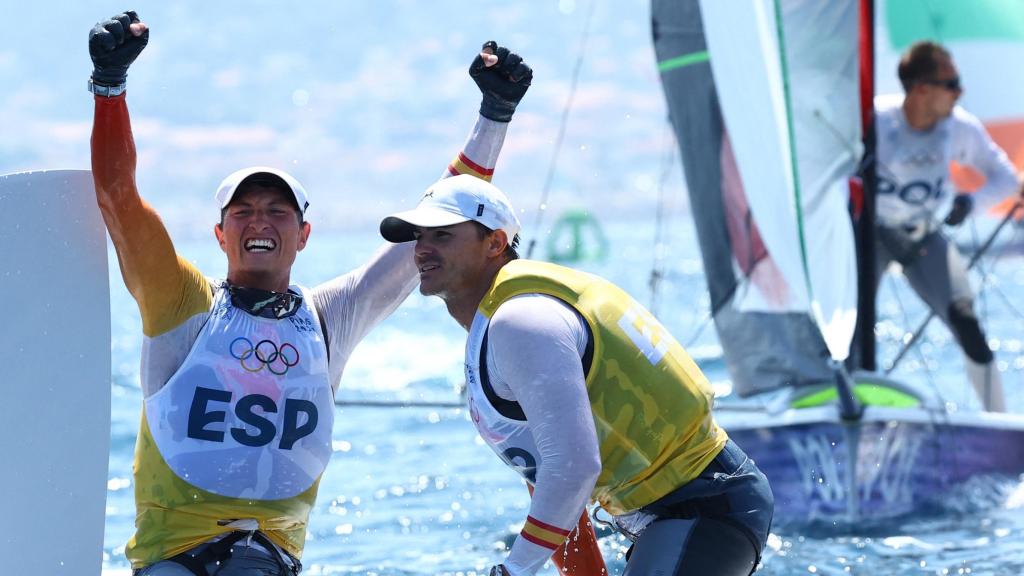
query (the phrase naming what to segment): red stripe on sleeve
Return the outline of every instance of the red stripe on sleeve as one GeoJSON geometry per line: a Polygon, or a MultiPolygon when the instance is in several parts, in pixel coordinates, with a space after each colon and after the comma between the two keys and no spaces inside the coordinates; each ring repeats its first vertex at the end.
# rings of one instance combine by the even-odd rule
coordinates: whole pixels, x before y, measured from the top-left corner
{"type": "Polygon", "coordinates": [[[569,536],[570,530],[559,528],[559,527],[542,522],[531,516],[527,516],[527,521],[535,525],[545,529],[563,536],[569,536]]]}
{"type": "Polygon", "coordinates": [[[479,173],[484,175],[489,176],[493,175],[494,169],[492,168],[486,168],[479,165],[475,163],[466,156],[464,152],[459,152],[459,159],[464,163],[475,171],[479,173]]]}

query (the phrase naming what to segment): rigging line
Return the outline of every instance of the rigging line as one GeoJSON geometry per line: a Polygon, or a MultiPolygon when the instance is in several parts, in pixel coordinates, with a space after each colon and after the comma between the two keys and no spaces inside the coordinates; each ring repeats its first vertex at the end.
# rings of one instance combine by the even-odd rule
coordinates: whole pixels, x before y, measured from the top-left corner
{"type": "MultiPolygon", "coordinates": [[[[996,296],[1010,312],[1020,319],[1024,320],[1024,313],[1014,305],[1012,301],[998,285],[997,283],[992,283],[986,286],[986,290],[991,290],[996,296]]],[[[1019,226],[1015,226],[1013,234],[1007,244],[1010,246],[1016,245],[1021,239],[1021,232],[1024,231],[1024,227],[1019,226]]],[[[1005,253],[997,253],[994,259],[993,268],[998,260],[1005,256],[1005,253]]]]}
{"type": "MultiPolygon", "coordinates": [[[[919,348],[915,348],[915,351],[918,356],[925,373],[926,381],[935,397],[943,401],[945,400],[942,394],[939,390],[930,370],[927,363],[927,359],[919,348]]],[[[902,323],[904,326],[910,324],[909,315],[900,295],[899,292],[896,279],[890,274],[887,283],[891,290],[899,308],[902,316],[902,323]]]]}
{"type": "Polygon", "coordinates": [[[665,123],[663,131],[663,152],[660,175],[658,186],[658,198],[656,211],[654,245],[654,257],[649,282],[651,294],[650,303],[650,312],[656,316],[659,302],[659,290],[661,281],[665,274],[665,254],[667,250],[667,243],[665,239],[665,224],[668,201],[667,184],[670,173],[675,164],[676,152],[678,147],[669,125],[665,123]]]}
{"type": "MultiPolygon", "coordinates": [[[[986,267],[980,259],[976,268],[980,277],[979,292],[977,298],[980,310],[979,317],[986,324],[988,323],[989,313],[989,303],[987,286],[992,283],[991,273],[986,267]]],[[[979,246],[978,228],[976,219],[971,219],[970,226],[972,242],[976,252],[979,246]]]]}
{"type": "Polygon", "coordinates": [[[1014,305],[1008,296],[996,285],[993,285],[988,287],[1003,304],[1007,308],[1016,316],[1024,321],[1024,313],[1014,305]]]}
{"type": "Polygon", "coordinates": [[[835,139],[847,152],[852,159],[859,160],[862,155],[857,153],[857,145],[844,136],[837,126],[825,117],[820,108],[814,108],[813,116],[824,126],[825,126],[835,139]]]}
{"type": "MultiPolygon", "coordinates": [[[[1024,320],[1024,312],[1018,308],[1000,287],[998,281],[991,281],[991,277],[995,275],[995,269],[998,264],[1006,254],[1005,252],[997,252],[993,257],[985,259],[990,262],[983,278],[982,290],[986,293],[992,293],[1003,305],[1012,314],[1018,318],[1024,320]]],[[[1019,226],[1014,226],[1012,235],[1005,245],[1011,246],[1015,245],[1020,241],[1021,233],[1024,229],[1019,226]]],[[[979,263],[979,269],[983,265],[979,263]]]]}
{"type": "MultiPolygon", "coordinates": [[[[1018,201],[1011,208],[999,224],[993,231],[982,245],[972,256],[967,266],[968,271],[974,268],[980,259],[991,246],[998,235],[1007,224],[1012,220],[1018,209],[1024,207],[1024,203],[1018,201]]],[[[915,345],[924,330],[936,314],[931,309],[929,313],[912,335],[910,339],[899,352],[891,365],[886,369],[885,374],[891,373],[895,368],[908,350],[915,345]]]]}
{"type": "Polygon", "coordinates": [[[897,281],[892,274],[886,274],[886,269],[881,272],[886,275],[886,283],[892,293],[902,317],[902,324],[905,326],[909,324],[909,315],[900,295],[897,281]]]}
{"type": "Polygon", "coordinates": [[[585,55],[585,51],[597,0],[592,0],[589,8],[581,38],[577,57],[571,79],[570,89],[563,110],[551,160],[545,180],[534,223],[532,236],[526,252],[526,259],[531,258],[540,232],[541,221],[546,210],[548,197],[558,163],[558,159],[566,131],[570,111],[572,107],[585,55]]]}
{"type": "MultiPolygon", "coordinates": [[[[976,275],[979,279],[979,284],[978,292],[975,298],[976,302],[975,313],[979,321],[983,325],[987,323],[988,315],[987,299],[985,297],[985,285],[989,278],[988,273],[980,259],[975,269],[976,275]]],[[[971,218],[969,224],[965,225],[965,229],[969,232],[971,253],[976,253],[980,245],[978,234],[977,219],[971,218]]],[[[955,241],[955,236],[963,235],[954,233],[947,236],[947,240],[952,248],[959,252],[959,243],[955,241]]]]}
{"type": "MultiPolygon", "coordinates": [[[[665,217],[664,212],[668,203],[667,182],[674,168],[679,148],[677,142],[675,146],[670,145],[666,147],[662,162],[662,169],[659,181],[658,204],[656,215],[655,250],[655,257],[649,282],[651,290],[651,304],[650,311],[656,315],[659,301],[659,289],[661,280],[665,278],[665,248],[662,244],[662,239],[665,234],[665,217]]],[[[692,335],[681,345],[685,348],[689,348],[696,342],[712,320],[715,312],[714,303],[710,303],[709,309],[692,335]]],[[[665,133],[669,137],[662,139],[670,143],[675,140],[674,135],[666,123],[665,133]]],[[[735,285],[730,293],[730,299],[735,290],[735,285]]]]}
{"type": "Polygon", "coordinates": [[[702,322],[698,327],[695,332],[690,338],[683,346],[684,349],[688,349],[695,343],[706,328],[710,323],[713,318],[712,314],[708,313],[704,318],[702,322]]]}
{"type": "MultiPolygon", "coordinates": [[[[978,300],[979,298],[982,310],[979,316],[986,322],[990,314],[988,296],[992,294],[1013,314],[1019,318],[1024,319],[1024,315],[1011,301],[1005,293],[999,287],[998,281],[994,280],[996,267],[1006,253],[997,252],[992,256],[986,256],[978,260],[976,268],[980,277],[978,300]]],[[[972,239],[974,247],[974,253],[978,251],[979,243],[977,237],[977,227],[976,220],[972,219],[971,223],[972,239]]],[[[1018,241],[1021,229],[1016,226],[1012,235],[1006,245],[1013,245],[1018,241]]]]}
{"type": "MultiPolygon", "coordinates": [[[[987,254],[978,259],[976,269],[980,277],[979,299],[983,299],[988,295],[989,291],[999,292],[998,287],[998,280],[996,276],[996,268],[1005,253],[998,251],[991,255],[987,254]]],[[[984,249],[979,247],[978,236],[979,231],[977,225],[976,220],[972,218],[972,239],[975,249],[975,253],[984,249]]],[[[985,312],[983,318],[987,320],[989,313],[989,305],[987,300],[983,300],[982,304],[985,308],[985,312]]],[[[1017,239],[1019,231],[1015,230],[1007,244],[1012,245],[1017,239]]]]}
{"type": "Polygon", "coordinates": [[[933,371],[929,365],[928,359],[920,347],[916,347],[915,350],[926,376],[926,381],[934,394],[939,398],[945,400],[944,396],[938,387],[938,384],[933,371]]]}

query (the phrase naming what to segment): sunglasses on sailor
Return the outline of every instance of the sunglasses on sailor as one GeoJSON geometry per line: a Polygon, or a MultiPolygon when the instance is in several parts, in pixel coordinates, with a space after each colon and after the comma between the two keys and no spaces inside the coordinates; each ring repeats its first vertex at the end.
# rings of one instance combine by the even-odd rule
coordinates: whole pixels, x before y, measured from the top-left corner
{"type": "Polygon", "coordinates": [[[924,84],[940,87],[950,91],[960,91],[962,88],[960,77],[956,76],[948,79],[931,79],[920,81],[924,84]]]}

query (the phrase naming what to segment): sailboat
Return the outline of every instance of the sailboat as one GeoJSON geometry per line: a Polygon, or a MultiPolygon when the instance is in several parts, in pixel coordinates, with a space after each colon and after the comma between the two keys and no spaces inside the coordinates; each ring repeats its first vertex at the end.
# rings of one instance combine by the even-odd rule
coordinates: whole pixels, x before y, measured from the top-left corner
{"type": "MultiPolygon", "coordinates": [[[[869,123],[873,92],[873,2],[856,0],[805,1],[797,0],[653,0],[652,9],[654,44],[673,127],[677,136],[709,289],[714,320],[734,393],[716,403],[716,419],[769,477],[776,499],[776,519],[780,522],[858,522],[891,518],[919,511],[975,476],[1024,474],[1024,415],[957,410],[922,382],[893,380],[873,371],[849,371],[845,365],[855,340],[858,313],[874,321],[872,267],[858,263],[858,245],[872,239],[854,231],[850,208],[850,186],[864,152],[864,127],[869,123]]],[[[871,192],[867,192],[860,230],[871,230],[871,192]]]]}

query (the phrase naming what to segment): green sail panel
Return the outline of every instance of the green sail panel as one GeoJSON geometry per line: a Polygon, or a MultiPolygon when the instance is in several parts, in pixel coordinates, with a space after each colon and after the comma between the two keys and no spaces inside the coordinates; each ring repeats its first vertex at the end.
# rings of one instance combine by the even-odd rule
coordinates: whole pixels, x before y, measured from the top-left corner
{"type": "Polygon", "coordinates": [[[901,51],[917,40],[931,39],[946,43],[963,40],[1004,40],[1024,42],[1024,3],[1017,0],[908,0],[896,1],[890,0],[885,7],[885,15],[888,25],[888,41],[894,50],[901,51]]]}
{"type": "Polygon", "coordinates": [[[658,68],[659,72],[665,72],[688,66],[709,61],[709,53],[705,50],[699,51],[671,58],[658,62],[658,68]]]}

